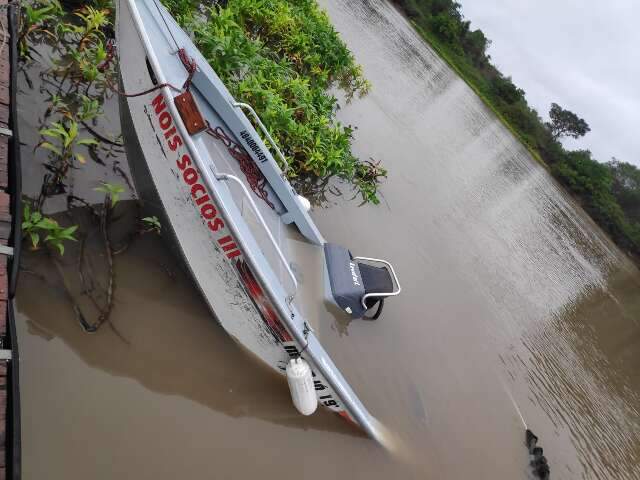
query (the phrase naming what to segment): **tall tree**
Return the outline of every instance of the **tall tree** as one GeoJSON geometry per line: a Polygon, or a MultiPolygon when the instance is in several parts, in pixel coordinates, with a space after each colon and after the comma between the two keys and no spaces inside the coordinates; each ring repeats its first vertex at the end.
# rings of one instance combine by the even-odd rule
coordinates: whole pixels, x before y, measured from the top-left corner
{"type": "Polygon", "coordinates": [[[567,136],[578,139],[590,131],[590,128],[586,121],[574,113],[561,107],[557,103],[552,103],[549,113],[551,121],[546,123],[555,141],[561,137],[567,136]]]}
{"type": "Polygon", "coordinates": [[[640,222],[640,169],[632,164],[620,161],[612,157],[612,160],[607,164],[611,172],[613,178],[612,193],[624,211],[628,218],[636,222],[640,222]]]}

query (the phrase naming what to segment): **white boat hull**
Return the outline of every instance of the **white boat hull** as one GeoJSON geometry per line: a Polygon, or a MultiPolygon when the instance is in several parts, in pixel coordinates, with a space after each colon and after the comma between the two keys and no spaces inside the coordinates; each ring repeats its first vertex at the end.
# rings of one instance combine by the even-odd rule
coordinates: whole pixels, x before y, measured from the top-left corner
{"type": "MultiPolygon", "coordinates": [[[[218,321],[233,338],[277,372],[284,374],[289,358],[297,355],[308,341],[304,356],[311,366],[319,403],[359,425],[372,436],[379,439],[378,424],[362,405],[315,337],[305,329],[307,325],[295,307],[271,300],[287,296],[267,267],[255,276],[260,248],[242,248],[238,235],[244,227],[238,219],[242,218],[226,185],[211,180],[211,173],[204,167],[200,154],[223,157],[227,155],[226,148],[212,149],[200,153],[173,105],[174,92],[165,86],[143,95],[121,99],[124,136],[135,182],[141,196],[158,198],[168,223],[164,228],[170,228],[187,265],[206,302],[218,321]]],[[[149,20],[155,13],[153,0],[119,0],[117,26],[118,53],[122,87],[126,93],[141,92],[153,87],[151,72],[161,84],[166,81],[156,54],[170,55],[171,47],[165,40],[166,36],[154,31],[163,27],[149,20]]]]}

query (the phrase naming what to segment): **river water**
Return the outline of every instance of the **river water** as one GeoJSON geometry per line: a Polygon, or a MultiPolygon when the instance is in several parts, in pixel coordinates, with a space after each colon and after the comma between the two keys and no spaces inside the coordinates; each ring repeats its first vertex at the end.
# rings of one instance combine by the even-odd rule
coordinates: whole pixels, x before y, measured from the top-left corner
{"type": "MultiPolygon", "coordinates": [[[[335,360],[369,409],[393,433],[394,449],[386,451],[326,411],[302,419],[289,403],[287,385],[239,349],[214,321],[174,257],[157,237],[145,234],[116,259],[117,292],[111,325],[90,336],[80,329],[68,295],[76,286],[60,281],[71,260],[54,263],[43,253],[26,254],[18,297],[23,425],[23,470],[26,479],[195,478],[428,478],[529,479],[521,416],[540,438],[555,478],[627,479],[640,478],[640,309],[640,273],[512,137],[461,80],[413,32],[401,15],[383,1],[321,0],[374,86],[370,95],[340,109],[340,120],[357,126],[355,152],[382,161],[390,170],[381,205],[359,207],[347,193],[313,215],[328,240],[348,245],[356,254],[392,260],[404,285],[401,296],[388,301],[382,318],[376,322],[327,323],[322,334],[335,360]]],[[[27,89],[20,96],[23,125],[35,123],[27,89]]],[[[90,262],[97,270],[104,261],[96,249],[90,262]]],[[[33,144],[24,152],[27,164],[33,144]]]]}

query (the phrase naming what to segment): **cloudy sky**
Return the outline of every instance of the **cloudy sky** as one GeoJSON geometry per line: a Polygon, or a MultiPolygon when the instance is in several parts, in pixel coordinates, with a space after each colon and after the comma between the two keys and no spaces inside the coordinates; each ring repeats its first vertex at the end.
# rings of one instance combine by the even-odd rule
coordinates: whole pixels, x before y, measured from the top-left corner
{"type": "Polygon", "coordinates": [[[599,161],[608,161],[612,156],[640,166],[640,0],[614,0],[604,1],[584,0],[458,0],[462,5],[463,14],[472,24],[472,28],[480,28],[492,42],[489,51],[494,63],[506,75],[511,75],[515,84],[524,90],[529,103],[547,120],[550,103],[555,102],[581,116],[591,126],[591,132],[581,139],[564,143],[569,148],[589,148],[599,161]]]}

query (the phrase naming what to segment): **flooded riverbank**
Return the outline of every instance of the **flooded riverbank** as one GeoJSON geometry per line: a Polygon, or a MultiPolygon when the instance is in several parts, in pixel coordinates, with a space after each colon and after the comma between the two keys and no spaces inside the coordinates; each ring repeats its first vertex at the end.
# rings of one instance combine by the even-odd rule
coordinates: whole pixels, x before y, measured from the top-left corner
{"type": "MultiPolygon", "coordinates": [[[[321,1],[373,84],[372,94],[341,109],[341,121],[357,125],[355,149],[362,158],[382,159],[389,169],[382,205],[360,207],[346,196],[313,214],[328,240],[348,245],[358,254],[391,259],[405,287],[379,321],[323,325],[321,332],[334,359],[368,407],[399,439],[400,452],[389,454],[341,420],[323,411],[302,419],[290,404],[286,383],[255,362],[217,326],[187,276],[157,236],[140,236],[116,261],[117,292],[111,324],[93,336],[82,332],[59,270],[42,252],[26,255],[18,294],[25,478],[201,478],[205,476],[228,478],[299,476],[306,478],[527,478],[523,430],[511,397],[542,441],[556,478],[637,478],[640,453],[639,298],[640,275],[455,75],[423,44],[397,12],[383,2],[321,1]]],[[[25,132],[34,124],[37,114],[25,88],[18,101],[25,132]]],[[[23,152],[28,166],[33,143],[23,152]]]]}

